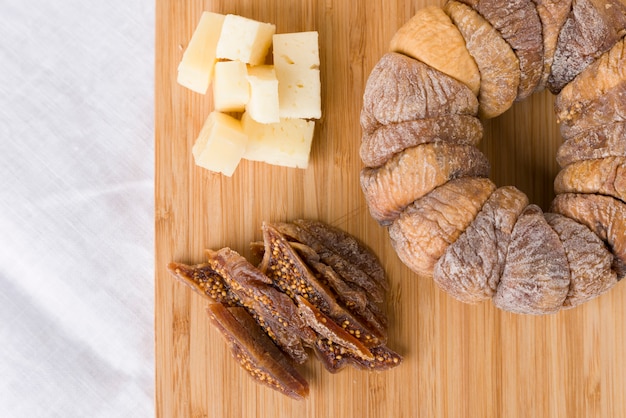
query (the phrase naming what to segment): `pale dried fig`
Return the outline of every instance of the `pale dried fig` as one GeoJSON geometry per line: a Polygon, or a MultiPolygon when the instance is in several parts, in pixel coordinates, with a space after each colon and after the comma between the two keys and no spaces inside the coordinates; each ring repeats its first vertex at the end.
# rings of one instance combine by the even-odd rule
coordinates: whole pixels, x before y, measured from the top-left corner
{"type": "Polygon", "coordinates": [[[586,193],[608,195],[626,202],[626,157],[609,157],[607,158],[580,161],[569,165],[560,171],[555,179],[554,185],[555,193],[559,194],[566,193],[586,193]]]}

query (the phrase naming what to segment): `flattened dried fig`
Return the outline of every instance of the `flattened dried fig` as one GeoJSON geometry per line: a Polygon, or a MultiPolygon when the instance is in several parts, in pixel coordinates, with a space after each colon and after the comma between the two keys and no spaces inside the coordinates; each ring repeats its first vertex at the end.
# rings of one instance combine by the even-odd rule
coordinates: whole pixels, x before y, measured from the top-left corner
{"type": "Polygon", "coordinates": [[[410,57],[396,53],[387,53],[380,59],[371,72],[367,81],[363,98],[363,106],[361,116],[361,126],[365,132],[372,132],[381,125],[452,114],[476,115],[478,108],[478,102],[475,96],[469,88],[460,82],[410,57]]]}
{"type": "Polygon", "coordinates": [[[455,242],[450,245],[436,264],[433,274],[434,281],[445,291],[460,301],[467,303],[476,303],[493,297],[495,293],[504,268],[506,256],[513,229],[519,215],[528,204],[528,199],[526,195],[512,186],[499,188],[489,197],[476,217],[470,225],[459,237],[455,242]]]}
{"type": "Polygon", "coordinates": [[[361,186],[372,217],[382,225],[390,225],[408,205],[443,184],[452,179],[464,177],[486,177],[489,172],[489,163],[487,159],[477,148],[471,146],[455,145],[442,142],[421,145],[407,149],[392,158],[379,168],[364,168],[361,172],[361,186]]]}
{"type": "Polygon", "coordinates": [[[479,119],[473,116],[463,115],[446,115],[440,117],[421,119],[381,126],[371,133],[364,133],[360,149],[360,156],[364,164],[368,167],[379,167],[396,154],[410,147],[433,142],[444,142],[461,145],[478,145],[483,135],[483,128],[479,119]]]}
{"type": "Polygon", "coordinates": [[[233,356],[240,364],[256,381],[295,399],[301,400],[309,394],[309,386],[307,382],[298,372],[283,354],[264,333],[251,316],[242,308],[227,308],[218,302],[209,305],[207,310],[212,323],[224,336],[233,356]]]}
{"type": "Polygon", "coordinates": [[[540,208],[531,204],[525,208],[519,217],[514,227],[502,276],[493,300],[498,308],[516,313],[536,315],[554,313],[560,309],[567,296],[570,283],[570,269],[565,251],[558,235],[547,223],[540,208]]]}
{"type": "Polygon", "coordinates": [[[568,193],[557,195],[552,203],[551,211],[575,220],[589,228],[604,241],[614,256],[613,267],[617,274],[618,280],[626,276],[626,204],[612,197],[592,194],[578,194],[568,193]]]}
{"type": "Polygon", "coordinates": [[[417,274],[430,276],[438,259],[442,256],[448,246],[455,241],[474,219],[485,202],[495,189],[495,185],[488,179],[476,178],[463,178],[450,181],[417,200],[405,210],[389,229],[389,233],[393,247],[401,260],[417,274]]]}
{"type": "Polygon", "coordinates": [[[565,308],[573,307],[588,301],[607,291],[617,283],[616,274],[611,268],[613,257],[598,236],[585,226],[567,217],[558,214],[546,213],[545,217],[549,225],[557,232],[565,250],[570,268],[571,282],[567,296],[563,304],[565,308]]]}
{"type": "Polygon", "coordinates": [[[611,196],[626,202],[626,157],[610,157],[600,159],[580,161],[572,164],[566,167],[558,173],[554,183],[555,193],[559,194],[566,193],[591,193],[607,195],[611,196]]]}
{"type": "Polygon", "coordinates": [[[557,161],[562,168],[574,162],[584,160],[617,156],[626,157],[626,122],[618,122],[602,126],[602,127],[586,131],[572,138],[565,141],[559,148],[557,152],[557,161]]]}
{"type": "Polygon", "coordinates": [[[575,0],[572,10],[560,33],[552,67],[552,72],[548,80],[549,90],[556,94],[582,72],[601,55],[610,49],[624,34],[626,30],[626,6],[621,0],[575,0]]]}
{"type": "Polygon", "coordinates": [[[521,72],[521,77],[517,96],[517,100],[522,100],[534,92],[541,78],[543,69],[543,49],[542,26],[535,5],[529,0],[510,0],[504,2],[500,0],[459,0],[471,6],[481,14],[501,35],[514,51],[518,59],[521,72]]]}
{"type": "Polygon", "coordinates": [[[477,63],[481,77],[481,83],[479,93],[479,117],[484,118],[493,118],[503,113],[511,107],[517,96],[521,77],[519,61],[513,50],[496,29],[486,20],[470,7],[456,1],[450,1],[443,7],[460,31],[465,39],[468,50],[477,63]]]}

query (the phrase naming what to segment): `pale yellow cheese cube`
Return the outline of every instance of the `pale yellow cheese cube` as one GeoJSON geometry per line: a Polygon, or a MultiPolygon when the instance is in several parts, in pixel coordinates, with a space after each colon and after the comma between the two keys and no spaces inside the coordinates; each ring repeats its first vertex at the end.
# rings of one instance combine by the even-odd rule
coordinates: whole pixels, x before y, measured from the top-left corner
{"type": "Polygon", "coordinates": [[[245,110],[245,105],[249,102],[250,92],[249,83],[247,77],[247,68],[246,64],[240,61],[220,61],[215,64],[213,90],[214,107],[216,111],[227,112],[239,112],[245,110]]]}
{"type": "Polygon", "coordinates": [[[177,82],[181,85],[201,94],[205,94],[211,82],[213,74],[214,65],[216,61],[216,50],[225,16],[217,13],[207,12],[203,12],[184,53],[178,68],[177,82]]]}
{"type": "Polygon", "coordinates": [[[299,32],[297,33],[275,34],[273,38],[273,56],[275,69],[279,85],[279,117],[284,118],[294,118],[317,119],[321,118],[321,84],[319,68],[320,63],[319,56],[318,32],[299,32]]]}
{"type": "Polygon", "coordinates": [[[218,172],[230,177],[234,172],[240,161],[246,149],[248,141],[248,137],[243,131],[242,126],[240,121],[230,116],[213,110],[209,115],[206,120],[192,149],[192,153],[196,164],[211,171],[218,172]]]}
{"type": "Polygon", "coordinates": [[[278,94],[279,83],[276,77],[276,73],[273,66],[267,65],[248,67],[248,73],[247,77],[250,87],[250,98],[245,108],[246,112],[256,121],[260,123],[276,123],[280,121],[279,112],[279,92],[278,94]]]}
{"type": "Polygon", "coordinates": [[[225,18],[217,48],[217,57],[222,59],[237,60],[253,65],[260,65],[264,63],[272,41],[272,37],[276,29],[275,25],[256,21],[251,19],[236,15],[228,14],[225,18]]]}
{"type": "Polygon", "coordinates": [[[249,139],[243,158],[248,160],[265,162],[269,164],[297,168],[308,168],[309,159],[315,124],[314,122],[301,119],[281,119],[279,123],[269,124],[261,124],[252,119],[249,114],[243,113],[241,121],[243,130],[249,139]]]}

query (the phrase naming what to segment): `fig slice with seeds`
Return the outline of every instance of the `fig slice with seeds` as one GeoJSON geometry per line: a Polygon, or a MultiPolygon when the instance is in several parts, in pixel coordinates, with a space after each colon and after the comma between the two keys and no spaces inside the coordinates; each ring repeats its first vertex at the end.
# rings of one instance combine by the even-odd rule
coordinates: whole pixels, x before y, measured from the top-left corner
{"type": "Polygon", "coordinates": [[[345,366],[350,365],[360,370],[382,371],[398,366],[403,360],[401,356],[383,344],[369,349],[374,358],[371,360],[361,358],[350,352],[343,347],[334,343],[327,339],[319,339],[316,343],[314,349],[317,357],[327,370],[332,373],[336,373],[343,369],[345,366]]]}
{"type": "Polygon", "coordinates": [[[309,386],[307,382],[298,372],[289,360],[267,336],[245,309],[240,307],[228,308],[219,303],[213,303],[206,309],[212,323],[224,336],[233,356],[240,364],[256,381],[280,392],[292,398],[299,400],[305,398],[309,392],[309,386]]]}

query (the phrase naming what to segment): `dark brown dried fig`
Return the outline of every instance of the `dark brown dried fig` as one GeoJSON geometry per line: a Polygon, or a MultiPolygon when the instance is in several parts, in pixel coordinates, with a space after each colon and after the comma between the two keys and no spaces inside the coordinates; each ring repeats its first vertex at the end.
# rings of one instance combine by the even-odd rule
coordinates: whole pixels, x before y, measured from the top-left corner
{"type": "Polygon", "coordinates": [[[374,358],[371,361],[358,356],[339,345],[333,343],[326,339],[319,339],[314,346],[315,353],[317,357],[328,371],[332,373],[337,373],[346,366],[349,365],[361,370],[382,371],[398,366],[402,361],[402,357],[384,345],[369,348],[374,358]]]}
{"type": "Polygon", "coordinates": [[[257,382],[265,385],[297,400],[305,398],[309,392],[309,386],[307,382],[298,372],[280,350],[272,342],[257,324],[253,318],[242,308],[238,307],[228,308],[218,303],[209,304],[207,311],[212,323],[224,336],[233,356],[239,363],[257,382]]]}

